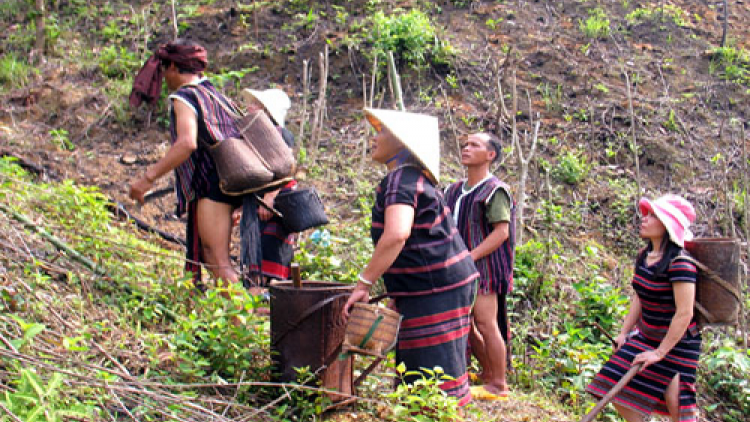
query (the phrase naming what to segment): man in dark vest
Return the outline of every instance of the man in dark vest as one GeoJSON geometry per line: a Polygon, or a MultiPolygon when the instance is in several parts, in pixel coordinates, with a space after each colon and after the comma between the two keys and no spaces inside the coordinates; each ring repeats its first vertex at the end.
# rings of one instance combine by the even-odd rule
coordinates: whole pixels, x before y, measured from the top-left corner
{"type": "Polygon", "coordinates": [[[477,358],[482,367],[481,379],[484,385],[472,387],[472,397],[481,400],[496,400],[505,398],[509,393],[506,379],[507,359],[506,345],[509,333],[507,315],[506,296],[512,288],[515,232],[514,225],[514,206],[509,186],[490,173],[490,167],[501,155],[501,145],[498,138],[489,133],[477,133],[468,136],[461,146],[461,161],[467,170],[467,179],[455,183],[447,188],[445,198],[465,242],[480,273],[478,293],[473,312],[473,327],[469,339],[472,352],[477,358]]]}

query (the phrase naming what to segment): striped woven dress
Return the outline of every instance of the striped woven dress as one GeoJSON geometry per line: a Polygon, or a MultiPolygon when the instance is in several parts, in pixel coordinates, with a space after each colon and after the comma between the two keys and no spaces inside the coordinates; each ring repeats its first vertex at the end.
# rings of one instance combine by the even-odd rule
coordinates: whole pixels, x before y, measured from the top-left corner
{"type": "Polygon", "coordinates": [[[205,77],[192,84],[184,85],[169,96],[170,102],[170,133],[173,144],[177,138],[175,113],[171,105],[173,101],[181,101],[192,109],[196,115],[198,134],[198,148],[192,152],[188,160],[179,165],[175,170],[177,204],[176,215],[180,216],[187,211],[188,219],[186,234],[187,245],[185,270],[192,273],[197,286],[202,287],[201,279],[202,245],[198,235],[196,218],[197,199],[208,197],[219,202],[228,203],[238,207],[241,203],[241,198],[224,195],[219,189],[219,179],[215,164],[207,146],[212,145],[218,140],[240,136],[231,116],[208,95],[191,85],[200,85],[219,97],[225,98],[205,77]],[[204,117],[204,107],[209,115],[204,117]]]}
{"type": "MultiPolygon", "coordinates": [[[[655,266],[646,267],[642,258],[637,264],[632,284],[641,304],[641,316],[636,326],[636,333],[614,354],[587,388],[587,391],[598,397],[603,397],[621,378],[629,369],[634,358],[637,354],[657,348],[666,334],[676,310],[672,284],[680,282],[695,283],[697,274],[695,265],[687,259],[677,257],[672,261],[664,275],[654,274],[655,266]]],[[[682,338],[662,360],[639,372],[621,392],[614,398],[614,402],[645,414],[654,413],[669,415],[664,399],[664,394],[668,385],[677,373],[680,377],[679,388],[679,421],[685,422],[698,420],[695,383],[697,366],[701,347],[701,338],[696,322],[692,321],[682,338]]]]}
{"type": "MultiPolygon", "coordinates": [[[[470,326],[470,312],[476,292],[477,270],[459,234],[440,193],[418,167],[407,165],[393,170],[381,182],[376,191],[376,201],[373,207],[371,235],[375,245],[383,234],[386,208],[397,203],[413,206],[415,214],[411,233],[399,255],[383,276],[388,294],[394,298],[398,310],[403,316],[397,344],[396,361],[404,363],[408,371],[441,367],[447,375],[454,378],[441,384],[442,389],[459,400],[459,405],[466,405],[470,400],[465,354],[470,326]]],[[[406,377],[406,383],[417,379],[417,375],[406,377]]]]}

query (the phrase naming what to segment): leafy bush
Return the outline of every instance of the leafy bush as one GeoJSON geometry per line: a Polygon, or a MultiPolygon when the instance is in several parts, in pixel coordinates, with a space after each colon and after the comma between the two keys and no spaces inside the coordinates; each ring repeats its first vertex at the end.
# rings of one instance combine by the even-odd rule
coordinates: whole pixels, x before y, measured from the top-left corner
{"type": "Polygon", "coordinates": [[[638,8],[626,15],[626,19],[631,25],[649,21],[661,20],[663,22],[669,19],[676,25],[682,27],[687,26],[688,12],[675,5],[668,4],[664,4],[663,7],[652,7],[638,8]]]}
{"type": "MultiPolygon", "coordinates": [[[[28,422],[58,422],[70,420],[93,420],[98,411],[95,406],[80,403],[77,399],[71,395],[67,386],[63,385],[63,375],[55,372],[46,383],[33,369],[24,368],[20,372],[20,377],[13,382],[15,388],[11,390],[6,389],[0,396],[0,402],[13,414],[22,420],[28,422]]],[[[2,415],[0,421],[9,421],[14,420],[2,415]]]]}
{"type": "Polygon", "coordinates": [[[574,185],[579,183],[587,177],[592,165],[588,161],[585,155],[581,152],[571,151],[567,151],[560,159],[557,165],[552,170],[551,174],[555,179],[568,184],[574,185]]]}
{"type": "Polygon", "coordinates": [[[71,151],[75,149],[75,146],[70,139],[68,131],[64,129],[53,129],[49,131],[51,137],[51,141],[58,149],[71,151]]]}
{"type": "Polygon", "coordinates": [[[298,262],[303,270],[303,277],[310,280],[349,282],[356,282],[358,275],[369,261],[373,251],[373,247],[370,237],[370,211],[373,199],[372,192],[374,188],[370,182],[358,181],[356,188],[358,193],[357,198],[356,208],[361,217],[354,223],[347,221],[334,221],[324,229],[315,230],[307,237],[302,239],[300,243],[300,251],[295,254],[295,262],[298,262]]]}
{"type": "Polygon", "coordinates": [[[418,69],[430,63],[439,64],[444,64],[448,62],[453,54],[453,48],[446,42],[439,40],[429,17],[416,8],[406,13],[400,9],[395,9],[391,15],[386,15],[380,10],[372,16],[364,29],[364,40],[372,47],[365,53],[371,60],[376,57],[382,69],[386,67],[388,51],[392,51],[397,61],[403,65],[418,69]]]}
{"type": "Polygon", "coordinates": [[[142,65],[141,60],[133,53],[129,51],[126,47],[111,45],[102,49],[98,59],[98,66],[104,75],[111,78],[123,78],[131,75],[142,65]]]}
{"type": "Polygon", "coordinates": [[[713,52],[713,57],[709,67],[710,73],[717,74],[722,79],[741,84],[750,85],[750,53],[743,49],[739,49],[728,46],[716,48],[713,52]]]}
{"type": "Polygon", "coordinates": [[[445,422],[460,420],[458,401],[455,397],[449,396],[438,386],[443,383],[452,379],[444,373],[443,368],[437,367],[431,370],[426,368],[421,371],[406,371],[405,365],[399,364],[396,368],[398,374],[402,381],[393,392],[387,394],[386,396],[391,404],[392,416],[391,420],[420,422],[424,421],[445,422]],[[405,377],[414,377],[419,377],[409,384],[403,381],[405,377]]]}
{"type": "Polygon", "coordinates": [[[599,8],[589,10],[589,17],[584,21],[579,19],[579,28],[588,38],[601,39],[608,37],[610,33],[610,21],[607,17],[603,9],[599,8]]]}
{"type": "Polygon", "coordinates": [[[32,74],[36,72],[35,68],[28,64],[26,60],[19,58],[13,53],[9,53],[0,58],[0,84],[2,84],[4,88],[13,89],[25,87],[30,81],[32,74]]]}
{"type": "Polygon", "coordinates": [[[722,401],[706,406],[705,411],[714,412],[720,409],[718,413],[724,415],[724,421],[733,422],[746,421],[750,416],[750,381],[747,376],[750,371],[750,351],[733,348],[732,344],[727,344],[701,357],[700,376],[701,383],[708,389],[709,397],[720,397],[722,401]]]}
{"type": "Polygon", "coordinates": [[[259,305],[257,298],[248,295],[246,290],[240,284],[213,288],[196,297],[193,309],[176,323],[176,329],[171,341],[171,346],[175,353],[180,367],[184,374],[199,377],[209,374],[216,374],[221,377],[234,379],[243,372],[253,380],[268,378],[270,361],[268,360],[269,338],[266,332],[269,328],[267,322],[251,315],[250,310],[259,305]]]}
{"type": "Polygon", "coordinates": [[[295,368],[297,372],[297,382],[301,387],[288,386],[284,388],[283,392],[275,388],[271,392],[275,400],[279,400],[273,410],[275,420],[286,422],[294,422],[298,421],[303,422],[323,420],[320,416],[331,403],[331,400],[326,393],[319,390],[320,384],[319,377],[310,371],[309,367],[295,368]]]}

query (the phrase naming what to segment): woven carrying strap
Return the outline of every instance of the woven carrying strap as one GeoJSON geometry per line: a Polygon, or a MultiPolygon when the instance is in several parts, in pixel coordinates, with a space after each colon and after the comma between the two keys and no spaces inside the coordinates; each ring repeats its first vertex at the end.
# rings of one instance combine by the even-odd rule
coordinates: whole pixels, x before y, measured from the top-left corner
{"type": "MultiPolygon", "coordinates": [[[[714,271],[702,263],[691,256],[687,255],[679,255],[677,258],[685,259],[693,263],[707,277],[713,282],[720,286],[735,297],[739,301],[741,301],[741,296],[739,291],[732,285],[721,277],[714,271]]],[[[696,300],[694,306],[710,323],[715,323],[718,319],[696,300]]]]}

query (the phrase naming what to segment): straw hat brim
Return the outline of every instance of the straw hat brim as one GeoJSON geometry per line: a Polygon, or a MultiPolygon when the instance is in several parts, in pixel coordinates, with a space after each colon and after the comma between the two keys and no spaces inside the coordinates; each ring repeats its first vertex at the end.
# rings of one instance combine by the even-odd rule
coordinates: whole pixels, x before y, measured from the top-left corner
{"type": "Polygon", "coordinates": [[[440,142],[438,118],[422,114],[391,110],[365,108],[364,113],[370,124],[379,132],[385,127],[400,141],[425,168],[435,183],[439,182],[440,170],[440,142]]]}
{"type": "Polygon", "coordinates": [[[245,100],[249,102],[254,100],[260,103],[264,109],[280,127],[285,127],[285,119],[287,112],[291,106],[291,101],[284,91],[277,89],[270,89],[263,91],[247,88],[243,90],[242,94],[245,100]]]}

